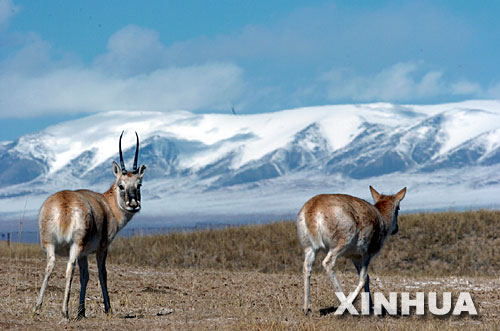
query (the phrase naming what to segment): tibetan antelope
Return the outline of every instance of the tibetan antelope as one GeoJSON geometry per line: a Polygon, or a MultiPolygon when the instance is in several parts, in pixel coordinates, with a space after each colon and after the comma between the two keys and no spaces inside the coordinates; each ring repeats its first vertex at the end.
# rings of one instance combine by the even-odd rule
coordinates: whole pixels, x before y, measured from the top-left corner
{"type": "Polygon", "coordinates": [[[387,236],[396,234],[398,230],[397,220],[400,202],[406,194],[406,187],[394,195],[381,195],[370,185],[371,194],[374,200],[374,206],[366,201],[349,195],[339,194],[324,194],[315,196],[305,203],[298,214],[297,225],[299,239],[304,249],[304,262],[303,266],[304,286],[304,304],[303,309],[306,314],[311,311],[310,296],[310,274],[317,250],[322,250],[328,252],[322,264],[336,291],[343,294],[342,288],[336,276],[334,268],[337,257],[345,256],[351,259],[355,266],[360,278],[355,291],[346,299],[351,305],[362,288],[369,293],[369,278],[367,269],[371,259],[380,251],[387,236]]]}
{"type": "Polygon", "coordinates": [[[113,172],[116,178],[114,182],[106,192],[102,194],[83,189],[74,191],[64,190],[51,195],[42,205],[38,216],[41,244],[42,248],[47,254],[47,264],[43,281],[33,313],[38,313],[41,307],[48,280],[54,268],[55,262],[55,254],[62,256],[69,256],[67,264],[65,289],[62,307],[62,316],[68,320],[68,305],[75,264],[78,260],[81,287],[78,311],[78,318],[85,317],[85,297],[86,287],[89,279],[88,264],[88,254],[96,253],[99,280],[103,296],[105,313],[111,310],[107,287],[107,274],[105,265],[108,248],[118,232],[122,229],[141,208],[141,200],[140,189],[146,166],[142,164],[138,169],[137,164],[139,148],[139,139],[136,132],[136,146],[135,157],[132,171],[127,171],[123,159],[121,144],[122,132],[119,142],[120,167],[115,161],[112,165],[113,172]]]}

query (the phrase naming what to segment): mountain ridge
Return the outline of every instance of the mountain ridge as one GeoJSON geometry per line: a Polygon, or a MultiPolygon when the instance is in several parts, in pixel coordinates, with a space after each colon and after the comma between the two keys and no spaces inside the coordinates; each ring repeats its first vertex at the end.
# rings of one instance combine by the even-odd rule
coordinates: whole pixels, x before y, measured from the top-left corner
{"type": "MultiPolygon", "coordinates": [[[[401,178],[401,187],[410,184],[423,190],[426,182],[436,191],[460,186],[460,190],[499,190],[500,177],[493,170],[500,168],[500,101],[480,101],[424,106],[377,104],[323,106],[284,110],[280,112],[246,115],[202,114],[179,111],[169,113],[116,111],[101,113],[51,126],[43,130],[0,145],[0,162],[5,165],[0,171],[0,200],[13,201],[27,194],[42,197],[61,189],[84,187],[103,191],[112,181],[111,162],[118,159],[118,137],[122,130],[126,132],[122,143],[126,165],[131,163],[135,146],[135,130],[141,139],[139,162],[148,166],[143,195],[153,197],[156,213],[161,213],[162,202],[178,199],[194,199],[203,195],[199,208],[217,212],[210,204],[215,196],[242,200],[243,207],[251,192],[279,200],[289,194],[291,200],[313,192],[332,180],[339,189],[353,188],[354,194],[368,182],[396,182],[397,177],[401,178]],[[485,176],[463,179],[447,175],[455,171],[466,173],[472,169],[485,176]],[[301,182],[302,188],[293,184],[301,182]]],[[[284,200],[275,205],[280,212],[287,209],[284,200]]],[[[247,212],[260,208],[249,203],[247,212]]],[[[231,210],[224,205],[219,211],[227,213],[231,210]]],[[[34,204],[30,209],[35,210],[39,207],[34,204]]]]}

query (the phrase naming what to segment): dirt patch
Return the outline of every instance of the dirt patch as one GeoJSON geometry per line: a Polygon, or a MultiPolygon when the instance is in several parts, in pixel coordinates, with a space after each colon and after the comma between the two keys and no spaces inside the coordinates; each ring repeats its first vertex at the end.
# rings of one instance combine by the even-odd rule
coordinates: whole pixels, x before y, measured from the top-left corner
{"type": "MultiPolygon", "coordinates": [[[[266,329],[287,330],[376,329],[422,329],[439,330],[472,328],[477,329],[494,329],[500,322],[499,310],[500,302],[500,282],[499,278],[476,277],[404,277],[371,275],[372,290],[387,293],[391,291],[426,292],[435,291],[439,293],[447,291],[456,294],[461,291],[470,292],[479,313],[477,317],[454,317],[414,316],[402,317],[348,316],[322,315],[319,310],[339,305],[333,294],[333,288],[324,273],[313,273],[311,283],[312,315],[304,316],[301,310],[302,298],[302,277],[299,270],[295,273],[265,273],[253,271],[237,271],[136,267],[108,264],[108,278],[113,315],[104,315],[96,265],[90,262],[90,278],[86,301],[87,319],[62,323],[60,311],[63,293],[65,263],[59,258],[52,276],[40,316],[31,317],[31,313],[43,275],[46,260],[0,258],[0,294],[2,298],[0,305],[0,329],[24,330],[28,329],[113,330],[215,329],[234,330],[266,329]]],[[[70,316],[76,316],[79,288],[78,277],[76,273],[70,303],[70,316]]],[[[338,273],[345,290],[353,290],[358,278],[351,273],[338,273]]]]}

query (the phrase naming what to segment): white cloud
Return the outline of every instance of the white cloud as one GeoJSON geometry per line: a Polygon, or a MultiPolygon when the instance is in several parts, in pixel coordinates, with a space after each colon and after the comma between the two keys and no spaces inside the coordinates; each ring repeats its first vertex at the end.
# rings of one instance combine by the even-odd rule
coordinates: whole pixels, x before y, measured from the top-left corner
{"type": "Polygon", "coordinates": [[[484,93],[485,97],[489,98],[493,98],[500,99],[500,82],[499,82],[495,84],[494,84],[484,91],[484,93]]]}
{"type": "Polygon", "coordinates": [[[2,61],[0,64],[0,75],[7,73],[27,74],[32,75],[52,70],[63,65],[63,64],[53,59],[52,48],[49,43],[41,39],[39,35],[32,33],[30,33],[22,37],[22,47],[2,61]]]}
{"type": "Polygon", "coordinates": [[[452,94],[457,95],[481,95],[483,92],[481,87],[478,83],[467,81],[469,80],[463,80],[456,83],[452,84],[451,89],[452,94]]]}
{"type": "Polygon", "coordinates": [[[413,62],[404,62],[395,64],[376,73],[369,75],[365,75],[357,74],[349,70],[333,70],[321,76],[319,80],[319,84],[315,85],[315,92],[318,93],[317,89],[324,89],[326,96],[329,100],[350,100],[356,102],[386,101],[397,102],[406,102],[418,99],[423,100],[441,96],[451,95],[476,96],[480,93],[480,85],[466,81],[462,81],[458,83],[450,83],[446,80],[442,71],[436,70],[424,71],[421,64],[413,62]]]}
{"type": "Polygon", "coordinates": [[[130,110],[152,110],[167,111],[175,109],[197,110],[218,109],[229,109],[244,90],[243,70],[233,63],[210,62],[197,65],[173,66],[167,64],[164,57],[165,47],[161,44],[155,31],[133,26],[129,26],[117,32],[109,39],[107,52],[97,57],[91,65],[85,66],[67,56],[54,55],[51,46],[36,35],[26,38],[26,44],[14,54],[0,63],[0,117],[26,117],[60,113],[96,112],[115,109],[130,110]]]}
{"type": "Polygon", "coordinates": [[[94,62],[94,66],[100,70],[122,76],[132,75],[142,73],[147,73],[168,65],[166,54],[166,47],[160,42],[158,33],[156,31],[133,25],[129,25],[113,34],[109,39],[107,46],[108,52],[97,57],[94,62]]]}
{"type": "MultiPolygon", "coordinates": [[[[197,111],[230,109],[231,104],[252,112],[322,103],[386,101],[401,102],[424,102],[432,98],[455,96],[477,97],[500,94],[500,87],[494,86],[487,90],[475,82],[466,80],[454,81],[446,76],[455,54],[460,54],[472,39],[468,23],[429,5],[382,6],[372,10],[354,10],[348,6],[341,7],[326,3],[316,7],[297,9],[286,17],[281,17],[266,24],[247,25],[227,33],[178,41],[170,45],[162,44],[158,31],[133,25],[126,26],[109,37],[106,50],[85,64],[73,56],[61,53],[57,45],[52,46],[36,34],[23,35],[24,45],[0,61],[0,117],[15,116],[38,116],[50,113],[77,112],[95,112],[112,109],[141,109],[156,110],[185,109],[197,111]],[[348,68],[332,70],[321,75],[325,68],[348,68]],[[431,54],[431,61],[425,59],[425,54],[431,54]],[[426,67],[427,62],[433,64],[430,69],[426,67]]],[[[0,23],[7,22],[15,10],[10,0],[0,0],[0,23]]]]}
{"type": "Polygon", "coordinates": [[[3,117],[14,117],[37,116],[53,113],[94,112],[117,109],[132,110],[153,110],[166,111],[174,109],[183,109],[194,110],[206,108],[228,108],[232,101],[241,93],[243,86],[241,68],[230,64],[205,64],[205,65],[176,68],[167,68],[154,71],[152,73],[121,78],[111,77],[99,71],[77,68],[63,68],[40,75],[30,76],[11,74],[0,76],[0,106],[3,117]]]}

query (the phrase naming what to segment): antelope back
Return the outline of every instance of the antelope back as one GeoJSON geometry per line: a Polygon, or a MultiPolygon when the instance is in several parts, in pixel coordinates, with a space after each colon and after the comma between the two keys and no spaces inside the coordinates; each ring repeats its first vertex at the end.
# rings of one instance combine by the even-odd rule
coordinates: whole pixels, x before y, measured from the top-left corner
{"type": "Polygon", "coordinates": [[[299,239],[303,246],[313,245],[314,249],[347,244],[355,234],[358,227],[372,226],[378,226],[380,217],[374,207],[369,203],[363,200],[349,195],[341,194],[322,194],[312,198],[304,205],[299,213],[297,227],[298,225],[299,239]]]}
{"type": "Polygon", "coordinates": [[[74,242],[82,246],[86,243],[86,234],[93,225],[95,220],[98,224],[104,218],[107,211],[105,202],[102,196],[94,192],[83,190],[74,191],[64,190],[51,195],[43,204],[39,213],[39,225],[41,244],[44,249],[47,244],[55,244],[57,253],[61,255],[67,255],[67,251],[70,243],[74,242]],[[88,192],[97,196],[95,197],[89,196],[88,192]]]}

